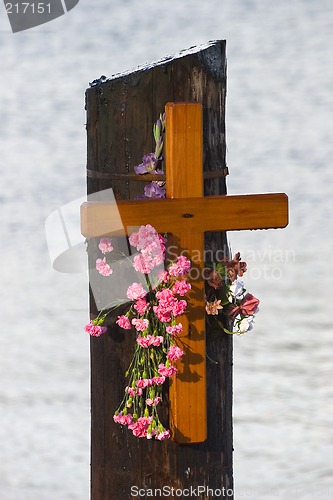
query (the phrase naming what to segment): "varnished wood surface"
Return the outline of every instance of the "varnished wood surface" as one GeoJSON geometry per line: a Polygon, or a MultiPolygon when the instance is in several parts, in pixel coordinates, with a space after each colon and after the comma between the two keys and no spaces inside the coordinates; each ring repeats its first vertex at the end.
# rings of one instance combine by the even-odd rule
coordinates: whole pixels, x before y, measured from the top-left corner
{"type": "Polygon", "coordinates": [[[138,226],[149,223],[155,227],[159,232],[171,232],[178,234],[184,231],[202,232],[209,231],[227,231],[276,228],[285,228],[288,223],[288,197],[283,193],[267,193],[266,194],[232,195],[217,197],[205,197],[204,203],[198,198],[183,198],[148,200],[133,200],[126,202],[121,201],[108,203],[104,202],[88,202],[83,204],[81,208],[81,230],[83,235],[87,237],[93,237],[115,233],[131,226],[138,226]],[[118,221],[118,210],[124,226],[114,225],[112,221],[118,221]]]}
{"type": "Polygon", "coordinates": [[[203,274],[204,264],[204,231],[202,227],[194,230],[192,225],[183,225],[181,230],[177,231],[172,224],[177,221],[191,221],[195,218],[194,214],[188,212],[188,197],[199,201],[203,206],[203,137],[202,106],[197,103],[187,104],[183,103],[173,104],[169,103],[166,107],[166,196],[171,204],[176,197],[183,208],[176,214],[172,209],[166,208],[169,220],[169,231],[177,235],[176,241],[179,253],[184,253],[191,261],[191,270],[189,281],[192,287],[188,297],[188,313],[180,318],[184,330],[179,336],[179,341],[184,351],[184,355],[176,364],[179,373],[171,380],[170,389],[170,426],[173,439],[180,443],[196,443],[205,441],[207,437],[206,356],[205,313],[205,295],[203,274]]]}

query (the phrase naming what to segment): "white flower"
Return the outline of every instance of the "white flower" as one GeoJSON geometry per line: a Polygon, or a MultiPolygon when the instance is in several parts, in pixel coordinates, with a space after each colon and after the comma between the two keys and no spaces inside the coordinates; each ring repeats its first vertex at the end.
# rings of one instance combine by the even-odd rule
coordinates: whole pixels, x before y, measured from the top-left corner
{"type": "Polygon", "coordinates": [[[230,285],[228,293],[228,301],[232,303],[234,299],[241,299],[245,291],[243,281],[237,279],[230,285]]]}
{"type": "Polygon", "coordinates": [[[235,317],[233,325],[233,333],[242,334],[247,332],[248,331],[252,330],[253,326],[253,324],[254,316],[250,316],[243,318],[239,315],[235,317]]]}

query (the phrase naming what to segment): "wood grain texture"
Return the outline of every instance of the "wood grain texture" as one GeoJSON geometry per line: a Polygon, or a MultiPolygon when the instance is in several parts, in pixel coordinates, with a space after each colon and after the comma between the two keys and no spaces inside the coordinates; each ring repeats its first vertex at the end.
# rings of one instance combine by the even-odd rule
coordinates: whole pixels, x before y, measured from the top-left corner
{"type": "MultiPolygon", "coordinates": [[[[204,227],[194,232],[189,225],[181,231],[174,230],[173,221],[179,219],[179,211],[178,216],[166,209],[170,221],[169,232],[177,236],[178,253],[186,255],[191,261],[191,272],[189,276],[189,282],[192,288],[188,298],[188,309],[187,314],[179,318],[183,326],[183,330],[179,337],[180,345],[184,352],[184,356],[176,364],[178,372],[170,384],[170,427],[173,439],[180,443],[196,443],[205,441],[207,437],[206,356],[205,313],[205,293],[203,276],[204,262],[204,227]]],[[[179,198],[183,205],[181,212],[181,221],[190,221],[194,217],[183,217],[193,213],[188,213],[187,199],[195,197],[203,204],[203,135],[202,106],[197,103],[180,103],[176,104],[168,103],[166,107],[166,198],[179,198]]]]}
{"type": "Polygon", "coordinates": [[[124,227],[127,233],[127,227],[150,223],[160,232],[169,232],[171,226],[173,232],[177,234],[190,231],[195,232],[204,232],[283,228],[288,225],[288,197],[283,193],[268,193],[266,194],[240,195],[230,195],[222,197],[205,197],[204,203],[200,198],[166,199],[145,201],[141,200],[124,202],[120,201],[116,203],[94,202],[84,203],[81,208],[81,230],[83,235],[87,237],[93,237],[116,234],[124,227]],[[119,219],[118,212],[122,220],[123,226],[113,222],[119,219]]]}

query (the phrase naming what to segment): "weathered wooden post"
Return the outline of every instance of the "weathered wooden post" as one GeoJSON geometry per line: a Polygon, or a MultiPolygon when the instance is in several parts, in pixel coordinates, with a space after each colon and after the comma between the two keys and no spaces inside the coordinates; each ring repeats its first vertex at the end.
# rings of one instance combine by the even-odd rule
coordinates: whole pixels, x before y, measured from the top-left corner
{"type": "MultiPolygon", "coordinates": [[[[203,234],[205,230],[280,227],[287,223],[287,203],[284,195],[257,195],[246,197],[218,197],[203,201],[202,194],[211,195],[226,194],[224,178],[225,174],[224,106],[225,100],[225,42],[216,42],[200,49],[193,49],[174,58],[166,59],[148,68],[139,69],[131,74],[121,75],[105,82],[97,82],[87,91],[88,169],[88,194],[112,187],[120,200],[131,199],[142,191],[130,170],[133,164],[139,163],[143,153],[152,150],[150,135],[151,125],[169,100],[200,102],[202,106],[184,104],[167,106],[167,197],[177,199],[152,202],[118,202],[124,226],[151,223],[160,231],[174,231],[179,235],[181,248],[204,250],[203,234]],[[238,225],[240,212],[247,214],[247,220],[238,225]],[[182,176],[182,164],[187,177],[175,180],[172,173],[182,176]],[[202,157],[202,143],[204,151],[204,175],[200,173],[202,157]],[[220,212],[213,223],[209,218],[213,210],[220,212]],[[190,179],[192,161],[196,165],[194,179],[190,179]],[[180,164],[182,153],[191,159],[180,164]],[[164,215],[168,210],[177,217],[175,221],[168,215],[164,215]],[[184,218],[193,218],[193,222],[184,222],[184,218]],[[266,214],[271,208],[276,214],[266,214]],[[186,213],[189,205],[191,214],[186,213]]],[[[194,363],[192,354],[200,358],[199,382],[193,385],[197,407],[198,425],[186,414],[185,406],[173,402],[187,399],[192,387],[193,380],[186,377],[173,384],[173,395],[178,394],[171,402],[174,441],[157,442],[135,439],[113,423],[112,416],[123,391],[123,376],[128,364],[133,345],[114,327],[111,335],[92,340],[91,349],[92,396],[92,500],[131,498],[138,496],[151,497],[154,490],[168,491],[172,488],[195,493],[202,487],[200,498],[214,498],[214,491],[223,492],[222,497],[232,498],[232,350],[231,337],[226,335],[205,340],[201,316],[195,313],[192,321],[198,321],[198,339],[190,348],[189,363],[194,363]],[[209,353],[206,371],[205,350],[209,353]]],[[[105,234],[103,218],[111,214],[115,204],[87,205],[82,209],[83,233],[87,236],[105,234]]],[[[205,235],[205,249],[227,249],[225,235],[205,235]]],[[[203,308],[203,289],[199,288],[198,309],[203,308]]],[[[93,318],[97,311],[92,297],[91,312],[93,318]]]]}
{"type": "MultiPolygon", "coordinates": [[[[219,41],[202,48],[196,48],[125,75],[116,76],[104,83],[97,83],[86,92],[88,149],[87,154],[87,176],[88,194],[112,187],[118,199],[133,199],[142,192],[142,183],[131,181],[132,167],[141,161],[142,155],[154,149],[151,128],[167,102],[188,101],[200,102],[204,109],[204,170],[218,171],[215,178],[204,180],[204,195],[226,194],[224,174],[225,170],[225,120],[226,66],[225,41],[219,41]]],[[[143,488],[167,486],[181,488],[207,484],[210,488],[233,488],[232,467],[232,338],[226,335],[216,340],[211,340],[207,348],[210,357],[220,363],[207,365],[208,393],[208,440],[202,444],[178,445],[173,441],[155,442],[136,439],[113,422],[112,415],[123,393],[122,377],[128,365],[133,344],[118,331],[111,336],[105,336],[91,341],[91,500],[120,500],[131,497],[131,485],[143,488]]],[[[224,248],[226,241],[221,234],[214,248],[224,248]]],[[[208,247],[212,244],[212,236],[207,235],[206,243],[208,247]]],[[[92,299],[91,314],[97,314],[92,299]]]]}

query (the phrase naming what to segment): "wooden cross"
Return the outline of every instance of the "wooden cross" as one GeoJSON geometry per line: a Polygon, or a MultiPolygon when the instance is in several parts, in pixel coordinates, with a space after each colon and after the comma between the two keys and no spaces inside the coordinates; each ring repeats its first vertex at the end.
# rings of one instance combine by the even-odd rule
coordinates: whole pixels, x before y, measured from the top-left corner
{"type": "Polygon", "coordinates": [[[177,362],[178,374],[173,378],[170,388],[170,426],[174,440],[180,443],[193,443],[205,441],[207,436],[205,310],[204,281],[202,274],[204,267],[204,231],[228,231],[235,230],[281,228],[288,224],[288,197],[281,193],[203,197],[203,174],[202,161],[203,155],[202,106],[197,103],[167,103],[166,108],[166,148],[165,152],[166,174],[166,199],[107,202],[86,202],[81,207],[81,233],[88,238],[114,234],[109,222],[116,219],[119,210],[124,229],[150,223],[159,233],[171,233],[177,236],[179,248],[187,257],[192,258],[198,279],[193,278],[191,291],[189,295],[189,312],[181,318],[183,329],[181,339],[185,347],[185,355],[177,362]]]}

